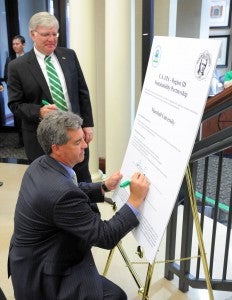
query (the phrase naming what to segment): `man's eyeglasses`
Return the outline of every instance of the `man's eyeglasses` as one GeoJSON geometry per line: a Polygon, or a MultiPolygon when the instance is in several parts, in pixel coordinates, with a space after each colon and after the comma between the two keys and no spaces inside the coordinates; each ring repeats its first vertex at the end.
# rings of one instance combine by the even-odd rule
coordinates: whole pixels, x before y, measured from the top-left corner
{"type": "Polygon", "coordinates": [[[41,36],[41,37],[46,38],[53,37],[54,38],[58,38],[59,37],[59,33],[41,33],[37,31],[33,31],[35,32],[41,36]]]}

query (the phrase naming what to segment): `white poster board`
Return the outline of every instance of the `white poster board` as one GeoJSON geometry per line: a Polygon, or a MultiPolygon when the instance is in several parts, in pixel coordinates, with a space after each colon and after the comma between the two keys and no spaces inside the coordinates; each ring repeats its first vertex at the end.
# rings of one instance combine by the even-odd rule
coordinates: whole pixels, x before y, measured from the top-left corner
{"type": "MultiPolygon", "coordinates": [[[[219,40],[205,39],[195,39],[158,36],[154,38],[141,97],[134,124],[124,159],[121,169],[123,176],[122,182],[130,179],[133,173],[138,171],[146,174],[151,183],[148,195],[140,210],[139,218],[140,224],[133,232],[138,243],[143,249],[147,260],[153,264],[160,243],[169,221],[189,160],[198,131],[208,94],[211,80],[218,56],[220,45],[219,40]]],[[[113,195],[113,199],[119,208],[127,201],[129,194],[129,186],[125,188],[117,188],[113,195]]]]}

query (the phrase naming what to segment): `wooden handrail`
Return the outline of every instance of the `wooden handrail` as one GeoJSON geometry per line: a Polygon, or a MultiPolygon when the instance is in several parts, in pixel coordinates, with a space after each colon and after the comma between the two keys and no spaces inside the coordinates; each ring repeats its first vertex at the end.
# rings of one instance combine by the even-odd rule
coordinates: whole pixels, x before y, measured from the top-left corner
{"type": "MultiPolygon", "coordinates": [[[[230,140],[231,132],[231,128],[229,131],[224,129],[232,126],[232,85],[221,92],[214,96],[208,98],[202,118],[201,140],[197,146],[203,149],[206,146],[207,149],[212,148],[216,151],[218,147],[227,146],[231,146],[231,138],[230,140]]],[[[225,153],[231,153],[231,149],[227,149],[225,153]]],[[[199,150],[197,150],[195,144],[195,152],[199,150]]]]}
{"type": "Polygon", "coordinates": [[[209,97],[206,104],[204,112],[206,113],[210,111],[216,107],[220,104],[224,103],[232,99],[232,86],[230,86],[219,93],[212,97],[209,97]]]}

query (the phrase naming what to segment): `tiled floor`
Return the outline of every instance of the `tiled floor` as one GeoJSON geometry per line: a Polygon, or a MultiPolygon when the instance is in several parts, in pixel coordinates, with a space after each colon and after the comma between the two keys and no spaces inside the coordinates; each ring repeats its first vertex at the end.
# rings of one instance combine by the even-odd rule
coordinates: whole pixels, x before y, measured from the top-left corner
{"type": "MultiPolygon", "coordinates": [[[[13,219],[14,209],[22,176],[28,165],[4,163],[0,163],[0,181],[3,181],[3,185],[0,188],[0,268],[0,286],[4,292],[8,300],[14,300],[11,282],[7,277],[7,273],[6,266],[9,242],[13,227],[13,219]]],[[[187,293],[183,293],[178,290],[178,282],[177,278],[170,282],[163,278],[164,263],[155,264],[155,266],[149,292],[149,300],[183,300],[187,299],[202,300],[209,299],[207,290],[200,290],[192,289],[187,293]]],[[[143,298],[138,295],[138,288],[123,259],[116,247],[107,275],[107,277],[122,287],[128,295],[128,300],[138,300],[143,298]]],[[[145,283],[145,279],[147,267],[146,262],[142,260],[135,254],[137,246],[133,237],[130,233],[122,242],[123,246],[131,260],[136,263],[133,265],[142,283],[145,283]]],[[[103,272],[109,252],[98,248],[93,249],[96,262],[100,272],[103,272]]],[[[108,204],[101,204],[100,209],[102,213],[102,217],[105,219],[109,218],[113,213],[112,207],[108,204]]],[[[232,300],[232,293],[224,292],[214,291],[214,300],[232,300]]],[[[163,239],[156,259],[161,262],[164,258],[164,243],[165,239],[163,239]]]]}

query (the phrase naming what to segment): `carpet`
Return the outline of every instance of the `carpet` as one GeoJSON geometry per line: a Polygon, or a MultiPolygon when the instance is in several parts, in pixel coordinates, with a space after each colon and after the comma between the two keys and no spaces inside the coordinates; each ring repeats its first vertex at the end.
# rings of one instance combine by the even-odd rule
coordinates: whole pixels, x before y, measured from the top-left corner
{"type": "Polygon", "coordinates": [[[18,143],[18,136],[16,132],[0,132],[0,158],[3,159],[8,159],[10,158],[27,160],[27,159],[24,148],[22,148],[16,149],[15,147],[18,143]]]}

